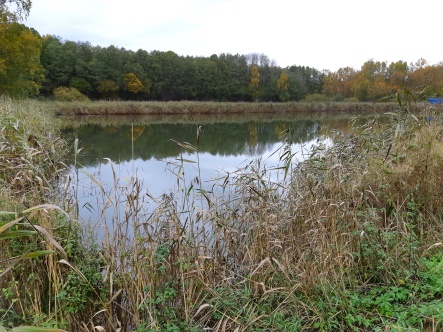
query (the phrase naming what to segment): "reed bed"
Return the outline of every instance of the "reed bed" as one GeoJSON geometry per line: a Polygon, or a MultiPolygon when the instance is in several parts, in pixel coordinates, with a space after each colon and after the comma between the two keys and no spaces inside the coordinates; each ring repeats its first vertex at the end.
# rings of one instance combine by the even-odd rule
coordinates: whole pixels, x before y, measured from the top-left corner
{"type": "Polygon", "coordinates": [[[44,191],[50,187],[54,174],[63,169],[63,159],[64,142],[59,138],[56,130],[59,125],[51,112],[44,109],[37,103],[29,101],[13,103],[3,97],[0,101],[0,112],[2,116],[0,120],[0,179],[3,189],[11,196],[18,196],[33,192],[37,193],[36,198],[46,196],[44,191]]]}
{"type": "Polygon", "coordinates": [[[125,115],[129,114],[138,115],[173,114],[247,114],[276,113],[319,112],[366,112],[370,111],[381,112],[391,111],[395,109],[396,103],[376,103],[342,102],[295,102],[277,103],[217,102],[200,102],[188,101],[166,102],[139,102],[117,101],[96,101],[94,102],[56,102],[48,104],[55,110],[57,115],[125,115]]]}
{"type": "Polygon", "coordinates": [[[55,325],[59,318],[58,302],[53,300],[62,287],[65,274],[58,264],[58,258],[67,258],[66,243],[72,240],[73,225],[68,224],[69,215],[58,206],[50,203],[54,201],[58,190],[58,180],[66,169],[63,161],[67,150],[65,142],[58,135],[57,127],[59,123],[52,112],[44,108],[38,103],[28,100],[14,101],[0,96],[0,273],[0,329],[26,324],[40,324],[44,321],[51,325],[55,325]]]}
{"type": "Polygon", "coordinates": [[[265,167],[260,160],[253,161],[246,167],[214,181],[211,191],[202,190],[200,178],[186,179],[186,167],[199,167],[198,147],[185,142],[177,142],[183,149],[194,153],[194,160],[180,160],[170,169],[177,177],[177,189],[158,198],[150,197],[144,186],[135,175],[123,184],[114,172],[114,188],[103,188],[98,178],[94,180],[102,193],[102,206],[114,210],[111,220],[106,220],[106,213],[101,213],[105,236],[101,250],[106,309],[113,318],[94,316],[93,322],[103,328],[142,331],[178,330],[247,331],[289,330],[294,331],[399,329],[405,327],[436,331],[443,326],[438,302],[443,289],[426,294],[426,263],[429,257],[440,257],[443,209],[440,199],[443,189],[441,174],[443,167],[442,119],[439,114],[412,114],[409,109],[390,114],[390,126],[381,125],[377,117],[361,126],[356,125],[350,134],[336,133],[333,146],[320,143],[314,150],[308,151],[304,162],[293,165],[290,143],[281,148],[282,174],[286,180],[274,183],[267,178],[265,167]],[[157,206],[153,212],[146,209],[154,202],[157,206]]]}
{"type": "MultiPolygon", "coordinates": [[[[99,223],[104,235],[97,244],[85,243],[78,228],[75,238],[62,232],[56,233],[66,254],[59,251],[49,270],[36,263],[33,273],[51,289],[51,296],[41,296],[46,291],[41,287],[27,288],[25,278],[2,280],[4,289],[12,290],[24,287],[25,291],[4,297],[3,305],[22,312],[15,322],[29,322],[32,316],[35,323],[79,331],[362,331],[442,330],[442,313],[443,279],[441,275],[443,198],[443,117],[433,109],[426,109],[420,113],[411,113],[411,107],[400,106],[390,114],[388,127],[377,116],[361,125],[358,120],[350,133],[336,133],[331,136],[332,142],[321,142],[313,149],[306,152],[304,161],[295,164],[290,141],[280,148],[281,181],[270,182],[265,164],[259,159],[236,171],[212,180],[209,191],[200,176],[190,179],[186,177],[188,167],[200,167],[198,130],[195,145],[184,142],[176,142],[182,149],[193,154],[192,160],[179,159],[168,168],[177,177],[177,187],[160,197],[153,197],[135,173],[125,178],[119,178],[112,160],[105,161],[113,174],[114,186],[107,189],[98,176],[88,175],[100,196],[99,223]],[[30,313],[35,307],[40,315],[30,313]],[[16,287],[10,284],[11,280],[17,281],[16,287]],[[46,272],[53,279],[43,278],[46,272]]],[[[0,324],[5,317],[0,311],[0,324]]]]}

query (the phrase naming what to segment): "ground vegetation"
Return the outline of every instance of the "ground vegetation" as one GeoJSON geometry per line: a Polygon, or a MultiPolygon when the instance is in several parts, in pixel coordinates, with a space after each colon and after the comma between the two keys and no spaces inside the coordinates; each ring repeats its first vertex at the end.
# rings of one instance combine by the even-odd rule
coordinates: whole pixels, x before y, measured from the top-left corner
{"type": "MultiPolygon", "coordinates": [[[[67,330],[184,331],[201,331],[208,328],[218,331],[338,331],[437,331],[442,329],[441,305],[442,289],[442,194],[441,172],[443,167],[442,116],[432,107],[412,113],[407,93],[395,111],[388,113],[389,123],[379,121],[377,116],[368,121],[356,122],[351,132],[332,135],[333,144],[321,142],[307,153],[305,161],[294,164],[289,140],[279,151],[285,181],[271,182],[264,175],[264,167],[258,159],[218,180],[219,190],[209,192],[201,189],[201,178],[186,179],[186,167],[200,167],[198,130],[195,144],[177,141],[178,148],[192,153],[192,160],[180,158],[169,169],[176,175],[178,187],[163,197],[150,197],[135,173],[130,179],[115,179],[115,189],[102,187],[99,176],[90,178],[102,194],[103,206],[116,210],[112,221],[101,220],[107,229],[102,246],[86,240],[87,231],[75,220],[76,202],[68,198],[55,206],[51,181],[63,178],[61,189],[71,187],[69,180],[56,171],[62,164],[57,153],[63,145],[53,130],[56,119],[47,120],[51,113],[37,107],[38,103],[2,101],[2,143],[0,154],[2,187],[1,198],[0,255],[1,325],[7,328],[29,325],[67,330]],[[153,212],[145,207],[155,204],[153,212]]],[[[76,139],[71,157],[75,161],[82,148],[76,139]]]]}

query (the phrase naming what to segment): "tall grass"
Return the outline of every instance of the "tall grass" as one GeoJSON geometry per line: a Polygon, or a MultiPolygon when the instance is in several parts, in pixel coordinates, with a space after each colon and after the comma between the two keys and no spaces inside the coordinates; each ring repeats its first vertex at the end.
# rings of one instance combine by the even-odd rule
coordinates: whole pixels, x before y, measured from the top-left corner
{"type": "Polygon", "coordinates": [[[54,173],[58,172],[61,168],[63,154],[62,152],[64,143],[58,136],[56,131],[57,121],[50,110],[44,111],[38,103],[26,101],[14,103],[7,99],[2,98],[0,102],[0,111],[2,116],[0,120],[1,138],[0,153],[0,182],[2,180],[3,192],[7,192],[9,196],[22,196],[26,193],[33,192],[37,194],[35,198],[44,197],[44,191],[51,186],[50,182],[53,178],[54,173]]]}
{"type": "Polygon", "coordinates": [[[100,101],[94,102],[63,102],[47,103],[48,107],[53,108],[58,115],[138,115],[154,115],[161,114],[165,115],[218,114],[237,114],[286,113],[311,112],[365,112],[370,111],[383,112],[395,109],[396,103],[380,103],[338,102],[303,102],[269,103],[225,102],[194,102],[188,101],[166,102],[154,102],[100,101]]]}
{"type": "Polygon", "coordinates": [[[62,287],[61,271],[58,267],[56,256],[67,257],[66,251],[59,241],[69,241],[69,216],[58,206],[48,203],[58,187],[57,179],[64,167],[63,160],[65,148],[64,142],[60,139],[56,131],[57,121],[51,111],[42,109],[37,103],[29,101],[15,102],[0,96],[0,271],[0,326],[12,326],[26,323],[30,324],[51,320],[55,323],[58,319],[58,302],[52,300],[62,287]],[[34,321],[30,321],[29,317],[33,317],[34,321]]]}
{"type": "Polygon", "coordinates": [[[169,168],[177,178],[177,188],[159,197],[152,197],[144,184],[134,175],[120,179],[111,160],[105,161],[112,171],[114,185],[108,189],[96,175],[89,177],[101,195],[100,222],[104,235],[99,244],[89,246],[80,239],[57,232],[68,259],[35,266],[31,283],[18,273],[14,279],[0,279],[8,293],[4,298],[3,306],[20,313],[17,322],[29,322],[29,317],[52,326],[67,327],[71,330],[142,331],[300,331],[441,330],[443,320],[440,301],[443,291],[441,239],[443,210],[441,202],[443,187],[441,173],[443,169],[442,116],[429,108],[420,113],[412,113],[409,107],[399,106],[395,112],[388,114],[390,121],[387,126],[376,117],[360,126],[357,120],[351,133],[336,133],[331,136],[333,145],[319,143],[314,149],[306,152],[306,161],[293,165],[290,141],[281,150],[283,181],[271,182],[266,167],[260,159],[243,168],[214,180],[209,190],[204,190],[201,177],[187,178],[189,167],[199,167],[198,143],[176,142],[185,150],[192,153],[192,159],[178,158],[169,168]],[[48,288],[51,296],[42,296],[48,288]]]}
{"type": "MultiPolygon", "coordinates": [[[[198,147],[185,142],[178,142],[183,149],[194,152],[194,160],[179,159],[171,169],[177,177],[177,190],[158,198],[149,197],[143,184],[133,175],[124,185],[114,172],[114,187],[106,189],[96,177],[94,181],[103,193],[102,206],[114,210],[109,221],[106,213],[101,213],[105,236],[101,252],[105,263],[103,267],[112,321],[95,316],[94,321],[106,329],[111,324],[124,330],[150,331],[177,330],[199,331],[205,329],[217,331],[318,330],[369,330],[376,326],[381,329],[395,329],[405,325],[411,328],[441,329],[440,305],[434,303],[443,293],[441,288],[431,294],[420,292],[419,288],[426,284],[424,262],[428,256],[440,257],[443,209],[441,205],[443,154],[441,115],[432,113],[412,114],[409,109],[399,108],[391,117],[390,125],[381,125],[377,117],[363,125],[356,126],[350,134],[335,133],[332,147],[320,144],[313,150],[307,152],[306,161],[290,167],[286,181],[274,183],[267,178],[265,169],[259,160],[215,181],[210,192],[201,189],[201,177],[186,179],[186,168],[198,166],[198,147]],[[395,298],[414,289],[418,297],[395,298]],[[153,212],[145,208],[154,201],[158,205],[153,212]],[[386,301],[392,289],[400,289],[386,301]]],[[[290,143],[283,150],[284,165],[291,166],[290,143]]]]}

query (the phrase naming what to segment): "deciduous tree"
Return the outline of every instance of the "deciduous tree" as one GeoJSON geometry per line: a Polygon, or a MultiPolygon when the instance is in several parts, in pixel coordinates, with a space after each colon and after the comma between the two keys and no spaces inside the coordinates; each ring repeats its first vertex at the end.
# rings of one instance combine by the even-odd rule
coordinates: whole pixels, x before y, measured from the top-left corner
{"type": "Polygon", "coordinates": [[[390,84],[396,86],[398,90],[400,90],[404,88],[407,81],[409,70],[409,68],[406,62],[402,61],[396,61],[398,62],[393,62],[389,65],[387,70],[390,84]]]}
{"type": "Polygon", "coordinates": [[[260,80],[260,74],[257,66],[256,65],[252,65],[251,68],[250,78],[250,82],[249,86],[253,99],[255,99],[258,93],[260,80]]]}
{"type": "Polygon", "coordinates": [[[1,22],[0,29],[0,94],[5,93],[14,96],[33,94],[38,94],[43,73],[43,69],[40,65],[40,53],[42,44],[41,39],[36,31],[28,28],[22,24],[8,20],[8,14],[2,13],[0,17],[1,22]]]}
{"type": "Polygon", "coordinates": [[[97,89],[101,94],[103,97],[108,98],[115,98],[119,89],[118,85],[112,80],[105,80],[101,82],[100,83],[97,89]]]}
{"type": "Polygon", "coordinates": [[[11,19],[15,21],[25,20],[29,14],[32,4],[32,0],[0,0],[0,14],[4,13],[8,13],[8,19],[11,19]]]}
{"type": "Polygon", "coordinates": [[[65,45],[59,37],[51,36],[44,36],[41,57],[41,63],[45,70],[45,79],[43,83],[42,94],[51,94],[54,88],[62,86],[68,86],[70,81],[74,74],[74,72],[76,57],[72,47],[72,43],[65,46],[65,45]]]}
{"type": "Polygon", "coordinates": [[[280,75],[280,76],[277,82],[277,88],[281,90],[287,91],[289,87],[289,83],[288,76],[285,70],[283,68],[280,75]]]}
{"type": "Polygon", "coordinates": [[[288,92],[289,86],[289,79],[287,74],[285,70],[283,68],[282,70],[279,78],[277,81],[277,87],[280,101],[287,101],[289,98],[290,97],[288,92]]]}
{"type": "Polygon", "coordinates": [[[136,94],[142,91],[143,91],[144,87],[142,83],[138,77],[133,73],[131,72],[132,73],[127,73],[123,75],[123,77],[125,84],[125,89],[130,92],[134,94],[136,94]]]}

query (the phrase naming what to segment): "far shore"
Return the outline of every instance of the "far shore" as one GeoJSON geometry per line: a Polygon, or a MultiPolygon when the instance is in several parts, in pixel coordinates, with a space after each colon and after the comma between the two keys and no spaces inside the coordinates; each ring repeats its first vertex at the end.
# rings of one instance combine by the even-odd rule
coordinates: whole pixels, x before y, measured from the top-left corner
{"type": "MultiPolygon", "coordinates": [[[[162,102],[152,101],[145,102],[129,101],[99,101],[77,102],[60,102],[57,101],[48,103],[49,108],[53,109],[57,115],[62,116],[87,115],[157,115],[161,114],[165,115],[206,114],[244,114],[277,113],[286,114],[306,112],[389,112],[397,110],[399,106],[396,102],[383,103],[361,102],[288,102],[284,103],[236,102],[207,102],[185,101],[162,102]]],[[[411,105],[412,110],[421,107],[426,103],[421,102],[411,105]]]]}

